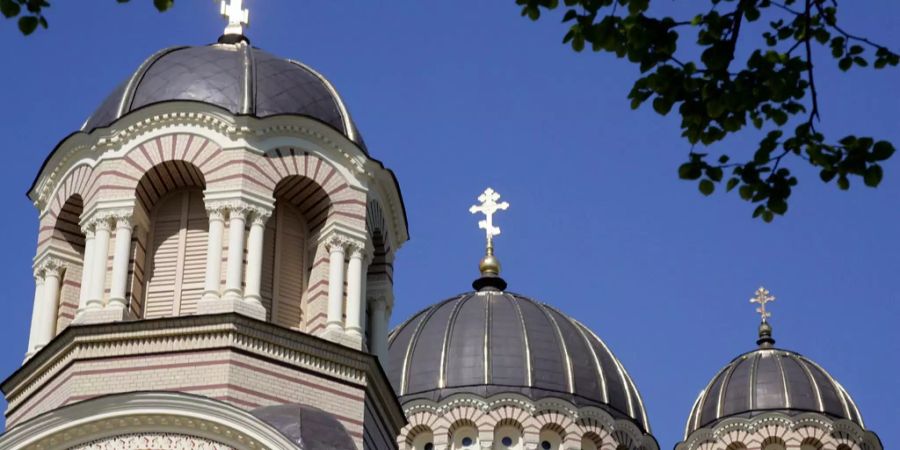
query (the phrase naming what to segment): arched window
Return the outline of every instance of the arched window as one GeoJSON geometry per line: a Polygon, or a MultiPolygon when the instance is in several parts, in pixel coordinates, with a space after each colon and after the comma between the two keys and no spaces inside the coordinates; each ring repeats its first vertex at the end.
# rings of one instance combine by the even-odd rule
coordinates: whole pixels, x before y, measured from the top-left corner
{"type": "Polygon", "coordinates": [[[69,198],[57,214],[51,237],[51,245],[56,251],[68,256],[69,261],[66,265],[66,270],[62,273],[60,281],[59,303],[57,310],[57,321],[53,329],[58,332],[65,328],[72,321],[79,305],[84,266],[83,265],[85,254],[85,236],[80,229],[80,222],[83,205],[82,198],[76,194],[69,198]]]}
{"type": "Polygon", "coordinates": [[[203,199],[205,181],[202,173],[195,165],[182,161],[167,161],[150,168],[139,181],[136,190],[137,203],[134,213],[135,228],[133,234],[135,243],[134,266],[131,270],[131,276],[129,306],[135,316],[149,318],[193,314],[204,289],[209,222],[203,199]]]}
{"type": "Polygon", "coordinates": [[[598,435],[592,432],[589,432],[582,437],[581,444],[581,450],[599,450],[602,444],[602,441],[598,435]]]}
{"type": "Polygon", "coordinates": [[[451,450],[480,450],[478,439],[478,434],[477,429],[473,426],[465,425],[467,426],[462,426],[455,429],[452,434],[452,441],[451,450]]]}
{"type": "Polygon", "coordinates": [[[434,450],[433,438],[433,434],[429,431],[425,430],[417,433],[413,439],[412,444],[412,450],[434,450]]]}
{"type": "Polygon", "coordinates": [[[538,449],[543,450],[557,450],[561,449],[562,439],[559,433],[550,429],[545,429],[540,432],[540,435],[538,449]]]}
{"type": "Polygon", "coordinates": [[[192,187],[178,189],[167,194],[159,200],[150,212],[150,228],[148,237],[149,247],[147,251],[146,267],[147,277],[145,291],[144,318],[150,318],[193,314],[203,292],[206,262],[208,227],[209,223],[204,204],[202,190],[192,187]]]}
{"type": "Polygon", "coordinates": [[[778,439],[770,437],[764,440],[762,444],[762,450],[786,450],[785,443],[778,439]]]}
{"type": "Polygon", "coordinates": [[[501,424],[495,428],[493,442],[493,448],[501,450],[519,450],[523,448],[521,428],[514,424],[501,424]]]}

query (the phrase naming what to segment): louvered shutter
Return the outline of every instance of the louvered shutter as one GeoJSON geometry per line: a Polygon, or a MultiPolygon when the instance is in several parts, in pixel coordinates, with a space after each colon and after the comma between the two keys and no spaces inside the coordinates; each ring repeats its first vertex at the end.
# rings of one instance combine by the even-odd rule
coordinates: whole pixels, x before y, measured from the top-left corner
{"type": "Polygon", "coordinates": [[[148,275],[144,313],[144,317],[149,318],[191,314],[195,312],[197,303],[202,295],[204,282],[208,223],[202,198],[202,192],[198,190],[187,190],[171,194],[160,202],[151,215],[151,247],[148,259],[148,275]]]}
{"type": "Polygon", "coordinates": [[[270,320],[278,325],[299,330],[302,322],[302,297],[304,292],[306,276],[305,270],[307,254],[306,245],[306,224],[302,215],[292,206],[279,201],[276,205],[274,214],[267,224],[264,246],[264,257],[262,279],[262,293],[263,301],[270,313],[270,320]]]}

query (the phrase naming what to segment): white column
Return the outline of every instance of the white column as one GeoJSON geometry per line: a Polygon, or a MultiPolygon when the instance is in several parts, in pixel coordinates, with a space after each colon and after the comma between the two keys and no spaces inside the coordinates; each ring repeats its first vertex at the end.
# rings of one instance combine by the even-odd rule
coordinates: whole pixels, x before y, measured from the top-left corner
{"type": "Polygon", "coordinates": [[[209,228],[207,250],[206,272],[205,279],[203,300],[217,300],[221,297],[219,290],[221,273],[222,243],[224,232],[224,216],[222,208],[207,208],[207,212],[209,216],[209,228]]]}
{"type": "Polygon", "coordinates": [[[365,272],[365,251],[364,244],[360,243],[354,243],[351,247],[351,252],[347,274],[347,320],[346,329],[349,334],[355,337],[362,338],[364,331],[365,309],[365,299],[363,295],[363,291],[365,272]]]}
{"type": "Polygon", "coordinates": [[[386,356],[383,352],[387,338],[386,328],[385,330],[386,302],[385,297],[376,297],[372,303],[370,339],[371,339],[369,351],[378,357],[383,367],[386,367],[386,356]]]}
{"type": "Polygon", "coordinates": [[[110,227],[107,218],[102,218],[94,223],[95,233],[94,253],[92,256],[91,278],[89,284],[90,290],[87,302],[87,309],[97,309],[103,306],[109,246],[110,234],[110,227]]]}
{"type": "Polygon", "coordinates": [[[63,266],[59,261],[53,260],[48,260],[43,267],[45,277],[43,295],[43,304],[39,310],[37,339],[35,351],[39,349],[51,341],[55,335],[58,311],[61,282],[61,277],[63,266]]]}
{"type": "Polygon", "coordinates": [[[132,233],[131,215],[121,215],[116,218],[115,247],[112,271],[112,276],[109,303],[107,307],[126,309],[126,301],[125,297],[128,278],[128,269],[130,260],[132,233]]]}
{"type": "Polygon", "coordinates": [[[345,250],[346,241],[339,237],[335,236],[326,243],[326,247],[330,254],[329,261],[328,297],[327,324],[326,331],[343,330],[343,317],[344,268],[345,250]]]}
{"type": "Polygon", "coordinates": [[[244,244],[246,208],[241,206],[229,208],[229,241],[228,256],[226,270],[226,281],[224,297],[230,300],[240,300],[242,297],[242,276],[244,244]]]}
{"type": "Polygon", "coordinates": [[[85,235],[85,246],[84,255],[82,263],[82,269],[81,284],[79,290],[79,303],[76,315],[80,314],[87,307],[87,303],[89,296],[89,286],[92,275],[91,274],[95,240],[94,231],[91,227],[86,227],[83,231],[85,235]]]}
{"type": "Polygon", "coordinates": [[[44,304],[44,273],[42,269],[35,272],[35,290],[31,323],[28,346],[26,355],[26,359],[36,352],[38,347],[39,323],[41,316],[41,309],[44,304]]]}
{"type": "Polygon", "coordinates": [[[247,244],[248,248],[247,265],[245,276],[245,286],[244,299],[251,303],[262,306],[261,299],[261,282],[262,260],[264,238],[265,224],[269,217],[269,213],[260,209],[254,209],[247,244]]]}

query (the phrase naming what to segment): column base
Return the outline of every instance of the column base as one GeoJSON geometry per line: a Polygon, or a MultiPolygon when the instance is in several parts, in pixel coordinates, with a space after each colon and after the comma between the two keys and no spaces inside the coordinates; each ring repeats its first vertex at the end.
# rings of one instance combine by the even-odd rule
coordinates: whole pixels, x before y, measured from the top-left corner
{"type": "Polygon", "coordinates": [[[328,327],[321,336],[324,339],[358,350],[364,350],[362,336],[353,333],[338,327],[328,327]]]}
{"type": "Polygon", "coordinates": [[[256,304],[245,301],[241,299],[232,299],[226,298],[212,300],[208,299],[202,299],[198,302],[197,309],[197,314],[210,314],[235,313],[247,316],[259,320],[265,321],[267,316],[265,308],[260,304],[256,304]]]}
{"type": "Polygon", "coordinates": [[[115,322],[135,319],[131,311],[123,307],[110,306],[102,308],[88,308],[78,313],[72,322],[73,325],[80,325],[115,322]]]}

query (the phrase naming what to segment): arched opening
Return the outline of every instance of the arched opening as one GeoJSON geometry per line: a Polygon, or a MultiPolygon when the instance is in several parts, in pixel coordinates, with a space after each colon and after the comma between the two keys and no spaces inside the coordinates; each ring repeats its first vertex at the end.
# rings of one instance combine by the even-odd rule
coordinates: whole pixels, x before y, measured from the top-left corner
{"type": "Polygon", "coordinates": [[[413,437],[411,443],[411,450],[434,450],[434,440],[433,433],[429,429],[425,429],[416,433],[413,437]]]}
{"type": "Polygon", "coordinates": [[[271,322],[288,328],[306,331],[306,304],[315,254],[315,247],[312,238],[324,224],[332,207],[326,192],[311,179],[299,176],[290,176],[280,181],[274,191],[275,205],[271,219],[267,221],[264,242],[261,288],[261,299],[271,322]]]}
{"type": "Polygon", "coordinates": [[[733,442],[727,446],[725,450],[745,450],[747,449],[746,445],[740,442],[733,442]]]}
{"type": "Polygon", "coordinates": [[[563,436],[557,431],[550,427],[546,427],[540,431],[538,449],[543,450],[558,450],[562,448],[563,436]]]}
{"type": "Polygon", "coordinates": [[[493,439],[493,449],[510,450],[520,450],[524,448],[523,437],[524,431],[518,423],[510,420],[500,421],[495,427],[493,439]]]}
{"type": "Polygon", "coordinates": [[[775,437],[769,437],[764,440],[761,446],[761,450],[786,450],[786,446],[784,442],[779,439],[775,437]]]}
{"type": "Polygon", "coordinates": [[[181,161],[168,161],[153,167],[142,177],[137,188],[138,207],[135,212],[135,228],[133,234],[139,250],[135,258],[136,263],[133,269],[133,278],[130,306],[137,317],[151,318],[193,314],[203,293],[206,262],[208,231],[209,223],[203,199],[205,183],[202,173],[195,165],[181,161]]]}
{"type": "Polygon", "coordinates": [[[581,442],[581,450],[599,450],[602,445],[602,439],[597,433],[593,432],[588,432],[582,437],[581,442]]]}
{"type": "Polygon", "coordinates": [[[85,236],[82,232],[80,222],[83,209],[83,198],[77,194],[70,197],[62,207],[57,215],[51,237],[51,247],[57,252],[68,257],[65,271],[61,275],[60,282],[59,303],[57,309],[57,318],[54,327],[55,334],[62,330],[73,320],[78,307],[81,293],[85,252],[85,236]]]}
{"type": "Polygon", "coordinates": [[[809,437],[801,442],[800,450],[820,450],[823,448],[823,444],[815,438],[809,437]]]}
{"type": "Polygon", "coordinates": [[[451,450],[473,450],[480,449],[480,446],[478,438],[478,431],[473,423],[465,422],[454,427],[451,431],[451,450]]]}

